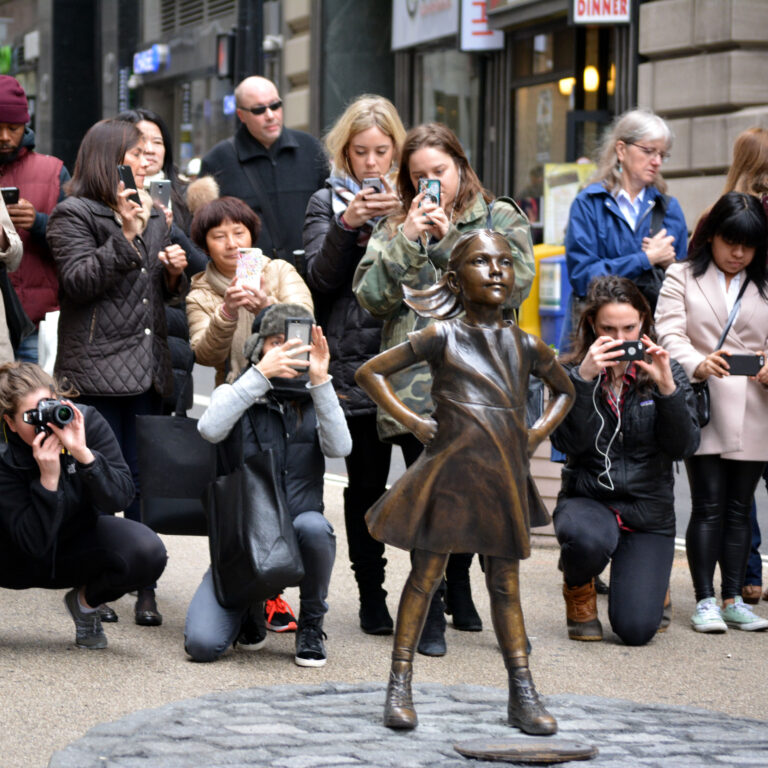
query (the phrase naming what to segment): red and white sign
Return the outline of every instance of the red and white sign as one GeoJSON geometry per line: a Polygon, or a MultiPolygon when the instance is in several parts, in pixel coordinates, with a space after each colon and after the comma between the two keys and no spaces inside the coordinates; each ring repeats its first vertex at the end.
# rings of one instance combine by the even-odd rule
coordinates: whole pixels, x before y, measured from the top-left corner
{"type": "Polygon", "coordinates": [[[572,24],[615,24],[630,23],[631,5],[631,0],[572,0],[572,24]]]}
{"type": "Polygon", "coordinates": [[[491,29],[488,24],[487,9],[487,0],[462,0],[460,50],[464,51],[493,50],[502,50],[504,46],[504,33],[500,31],[491,29]]]}

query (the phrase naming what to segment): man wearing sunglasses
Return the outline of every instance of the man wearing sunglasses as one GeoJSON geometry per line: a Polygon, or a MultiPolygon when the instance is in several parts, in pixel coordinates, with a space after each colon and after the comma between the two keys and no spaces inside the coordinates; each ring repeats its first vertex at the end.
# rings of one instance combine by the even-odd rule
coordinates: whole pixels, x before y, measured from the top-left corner
{"type": "Polygon", "coordinates": [[[293,251],[302,248],[302,229],[307,203],[312,194],[323,186],[329,173],[325,154],[319,141],[305,132],[283,127],[283,104],[275,84],[259,75],[245,78],[234,90],[240,124],[234,136],[214,146],[202,160],[201,175],[214,175],[219,185],[221,194],[241,198],[261,217],[262,226],[257,245],[268,255],[294,263],[293,251]]]}

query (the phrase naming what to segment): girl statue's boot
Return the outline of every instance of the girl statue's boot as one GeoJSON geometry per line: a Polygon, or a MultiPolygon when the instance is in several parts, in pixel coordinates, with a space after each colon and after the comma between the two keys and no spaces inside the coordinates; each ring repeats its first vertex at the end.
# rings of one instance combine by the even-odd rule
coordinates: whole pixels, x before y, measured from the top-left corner
{"type": "Polygon", "coordinates": [[[528,666],[509,668],[509,684],[508,723],[531,735],[550,735],[557,732],[557,723],[553,716],[544,708],[536,690],[528,666]]]}
{"type": "Polygon", "coordinates": [[[418,723],[418,718],[413,705],[411,689],[412,671],[412,663],[407,661],[393,661],[387,690],[384,714],[384,726],[394,729],[414,729],[418,723]]]}

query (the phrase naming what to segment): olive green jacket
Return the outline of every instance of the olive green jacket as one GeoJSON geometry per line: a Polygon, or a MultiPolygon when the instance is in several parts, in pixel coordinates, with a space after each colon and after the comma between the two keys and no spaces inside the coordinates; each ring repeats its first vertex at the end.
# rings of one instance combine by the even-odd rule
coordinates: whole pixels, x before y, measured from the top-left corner
{"type": "MultiPolygon", "coordinates": [[[[425,247],[423,243],[409,240],[402,232],[402,223],[394,231],[386,218],[378,223],[354,275],[353,289],[360,304],[374,316],[383,319],[381,350],[385,350],[406,341],[410,332],[424,328],[434,320],[419,316],[403,302],[402,284],[415,289],[425,289],[440,279],[447,266],[452,248],[460,236],[471,230],[487,228],[488,206],[479,194],[473,205],[467,209],[457,222],[452,223],[444,239],[425,247]]],[[[501,197],[492,202],[492,228],[504,234],[510,244],[515,260],[515,286],[506,306],[511,310],[519,307],[528,294],[534,277],[535,264],[529,224],[525,215],[511,198],[501,197]]],[[[419,363],[388,378],[396,394],[407,406],[420,415],[428,415],[434,409],[430,395],[431,375],[427,363],[419,363]]],[[[380,439],[387,440],[408,432],[401,424],[378,409],[378,427],[380,439]]]]}

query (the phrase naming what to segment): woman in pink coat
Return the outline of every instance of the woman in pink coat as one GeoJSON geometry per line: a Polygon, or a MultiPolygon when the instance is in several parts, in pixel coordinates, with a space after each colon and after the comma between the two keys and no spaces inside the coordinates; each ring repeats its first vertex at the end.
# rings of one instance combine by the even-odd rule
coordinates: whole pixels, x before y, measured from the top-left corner
{"type": "Polygon", "coordinates": [[[685,262],[669,266],[656,309],[656,326],[660,344],[681,364],[692,381],[708,380],[711,400],[711,420],[702,430],[699,450],[685,462],[691,487],[692,511],[686,535],[686,549],[697,601],[696,610],[691,619],[693,629],[700,632],[725,632],[728,627],[744,630],[768,630],[768,621],[754,614],[741,595],[751,537],[750,510],[752,497],[768,457],[768,364],[758,368],[753,376],[732,374],[733,355],[752,355],[768,350],[768,279],[766,273],[766,217],[758,198],[734,191],[721,197],[708,214],[700,238],[685,262]],[[713,583],[715,565],[720,561],[722,609],[717,605],[713,583]],[[720,349],[716,347],[739,296],[735,319],[720,349]]]}

